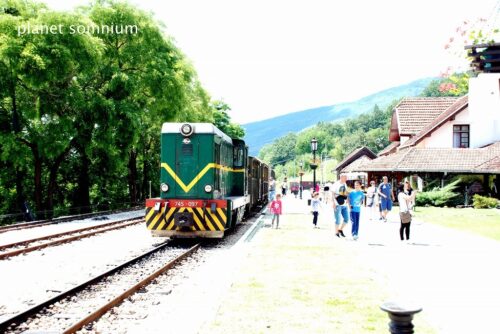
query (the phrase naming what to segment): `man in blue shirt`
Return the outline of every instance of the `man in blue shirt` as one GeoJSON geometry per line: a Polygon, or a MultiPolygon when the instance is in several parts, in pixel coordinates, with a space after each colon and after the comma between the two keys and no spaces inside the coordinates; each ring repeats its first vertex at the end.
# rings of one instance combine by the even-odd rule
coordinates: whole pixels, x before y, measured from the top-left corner
{"type": "Polygon", "coordinates": [[[385,223],[386,221],[387,223],[387,214],[392,208],[393,201],[395,200],[394,195],[391,184],[388,183],[388,178],[389,177],[385,176],[383,178],[383,182],[379,185],[378,192],[380,199],[380,204],[382,213],[382,217],[385,223]]]}
{"type": "Polygon", "coordinates": [[[363,203],[365,196],[361,188],[361,184],[358,180],[355,183],[355,190],[348,194],[348,201],[351,207],[350,216],[352,224],[352,236],[354,240],[358,239],[359,224],[361,207],[363,203]]]}

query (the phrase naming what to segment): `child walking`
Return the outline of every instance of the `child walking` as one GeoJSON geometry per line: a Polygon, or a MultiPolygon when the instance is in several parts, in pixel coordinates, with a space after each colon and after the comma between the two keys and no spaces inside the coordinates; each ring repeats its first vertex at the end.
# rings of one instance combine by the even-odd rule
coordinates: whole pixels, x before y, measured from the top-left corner
{"type": "Polygon", "coordinates": [[[319,212],[319,210],[321,203],[319,199],[319,193],[317,192],[315,192],[311,201],[312,212],[313,216],[313,222],[314,228],[317,228],[317,224],[319,212]]]}
{"type": "Polygon", "coordinates": [[[348,196],[350,205],[351,205],[351,209],[350,216],[352,224],[352,236],[354,240],[358,239],[359,226],[360,216],[361,207],[365,197],[364,193],[361,189],[361,185],[359,181],[355,181],[355,190],[351,192],[348,196]]]}
{"type": "Polygon", "coordinates": [[[270,210],[271,214],[273,214],[272,222],[272,226],[271,226],[273,229],[275,220],[276,220],[276,229],[280,228],[279,227],[279,217],[282,213],[282,208],[281,195],[277,194],[275,199],[271,202],[270,206],[270,210]]]}

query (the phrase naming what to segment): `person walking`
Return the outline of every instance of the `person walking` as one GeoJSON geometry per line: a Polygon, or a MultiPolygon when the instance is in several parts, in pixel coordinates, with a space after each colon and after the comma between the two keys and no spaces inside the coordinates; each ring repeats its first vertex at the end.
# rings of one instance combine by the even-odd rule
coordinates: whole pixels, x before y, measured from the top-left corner
{"type": "Polygon", "coordinates": [[[276,220],[276,229],[280,228],[279,227],[279,217],[282,213],[282,207],[281,194],[277,194],[275,199],[271,202],[270,209],[271,214],[273,214],[271,229],[272,227],[273,229],[275,220],[276,220]]]}
{"type": "Polygon", "coordinates": [[[282,196],[286,196],[287,192],[287,179],[285,178],[281,186],[282,192],[282,196]]]}
{"type": "Polygon", "coordinates": [[[319,211],[319,209],[321,205],[321,202],[319,198],[319,193],[315,192],[311,201],[312,212],[313,216],[313,227],[315,228],[319,227],[317,226],[319,211]]]}
{"type": "Polygon", "coordinates": [[[361,189],[361,184],[359,181],[355,181],[355,188],[348,196],[348,201],[350,204],[350,215],[352,226],[352,236],[354,240],[358,240],[359,225],[361,209],[365,196],[365,195],[361,189]]]}
{"type": "Polygon", "coordinates": [[[373,220],[374,216],[376,216],[376,212],[378,211],[378,202],[376,197],[378,196],[377,193],[377,189],[375,181],[370,181],[370,185],[367,189],[366,194],[366,207],[368,208],[369,212],[369,220],[373,220]]]}
{"type": "Polygon", "coordinates": [[[348,223],[349,219],[348,210],[348,188],[346,183],[347,179],[347,174],[342,173],[339,180],[334,184],[332,189],[333,195],[333,206],[335,218],[335,229],[337,237],[345,237],[343,230],[344,226],[348,223]]]}
{"type": "Polygon", "coordinates": [[[413,206],[416,195],[416,191],[412,191],[409,182],[405,181],[403,185],[403,189],[400,189],[398,196],[399,209],[401,224],[400,230],[399,232],[401,241],[404,241],[404,236],[406,236],[407,242],[410,238],[410,229],[412,216],[411,215],[411,210],[413,206]]]}
{"type": "Polygon", "coordinates": [[[330,200],[331,194],[331,192],[332,184],[329,182],[325,184],[324,189],[324,198],[325,204],[328,204],[330,200]]]}
{"type": "Polygon", "coordinates": [[[388,178],[389,177],[385,176],[383,178],[383,182],[379,185],[378,190],[383,220],[385,222],[387,222],[387,214],[392,210],[393,202],[395,199],[391,184],[388,183],[388,178]]]}
{"type": "Polygon", "coordinates": [[[269,184],[268,201],[270,202],[274,199],[276,190],[276,184],[275,180],[271,177],[269,179],[269,184]]]}

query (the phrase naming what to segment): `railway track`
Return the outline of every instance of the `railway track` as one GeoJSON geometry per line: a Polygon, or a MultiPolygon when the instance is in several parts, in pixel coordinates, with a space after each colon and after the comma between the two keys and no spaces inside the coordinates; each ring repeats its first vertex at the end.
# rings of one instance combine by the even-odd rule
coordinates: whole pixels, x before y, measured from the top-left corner
{"type": "Polygon", "coordinates": [[[21,241],[8,244],[0,245],[0,260],[41,249],[66,243],[90,237],[95,235],[114,230],[123,228],[143,222],[143,218],[129,219],[107,223],[69,231],[21,241]]]}
{"type": "Polygon", "coordinates": [[[10,225],[0,226],[0,233],[2,233],[19,230],[25,229],[29,229],[49,225],[58,224],[62,222],[66,222],[76,220],[84,219],[93,217],[118,213],[137,210],[142,209],[142,207],[135,207],[124,210],[114,210],[97,212],[70,216],[66,216],[52,219],[29,222],[16,223],[10,225]]]}
{"type": "Polygon", "coordinates": [[[196,244],[188,249],[170,248],[168,243],[163,244],[92,279],[22,312],[0,323],[0,332],[11,333],[21,333],[28,330],[48,330],[60,333],[74,333],[84,327],[88,328],[90,324],[132,295],[140,290],[183,260],[194,254],[199,248],[201,244],[196,244]]]}

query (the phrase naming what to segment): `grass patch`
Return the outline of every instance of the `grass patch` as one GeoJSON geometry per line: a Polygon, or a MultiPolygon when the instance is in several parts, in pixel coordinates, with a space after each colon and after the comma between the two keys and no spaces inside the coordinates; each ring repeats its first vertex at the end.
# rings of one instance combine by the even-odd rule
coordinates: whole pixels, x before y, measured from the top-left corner
{"type": "MultiPolygon", "coordinates": [[[[303,216],[297,216],[288,219],[281,231],[266,229],[261,230],[254,241],[254,246],[237,275],[234,283],[222,302],[219,310],[212,324],[208,324],[200,333],[320,333],[357,334],[388,333],[388,315],[379,309],[379,305],[388,298],[386,284],[373,279],[373,273],[364,262],[360,248],[349,242],[340,242],[332,237],[332,233],[310,229],[304,230],[303,216]]],[[[420,316],[414,323],[419,333],[435,333],[420,316]]]]}
{"type": "Polygon", "coordinates": [[[442,226],[456,229],[472,233],[496,240],[500,242],[500,211],[497,209],[476,209],[468,208],[464,209],[448,208],[426,207],[418,207],[415,213],[417,219],[422,220],[428,223],[436,224],[442,226]]]}

